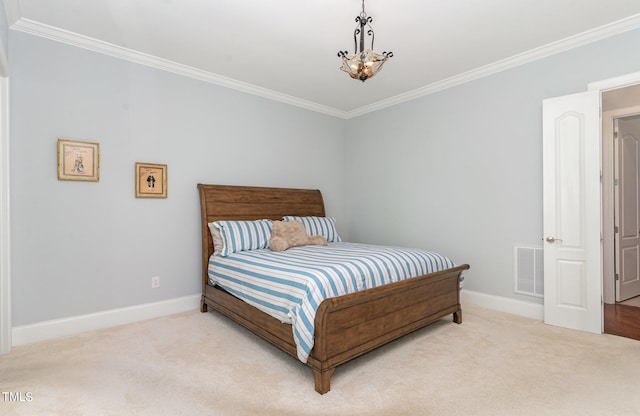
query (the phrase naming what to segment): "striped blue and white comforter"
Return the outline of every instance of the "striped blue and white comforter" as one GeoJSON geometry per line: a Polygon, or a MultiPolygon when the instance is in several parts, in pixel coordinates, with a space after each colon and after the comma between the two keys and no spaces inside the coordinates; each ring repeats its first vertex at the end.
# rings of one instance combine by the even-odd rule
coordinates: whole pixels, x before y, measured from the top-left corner
{"type": "Polygon", "coordinates": [[[274,252],[264,249],[233,253],[227,257],[211,256],[208,268],[210,284],[217,284],[230,293],[285,323],[292,324],[298,359],[306,363],[314,342],[314,325],[316,310],[323,300],[434,272],[456,266],[451,260],[439,254],[422,250],[341,242],[322,246],[307,246],[291,248],[283,252],[274,252]]]}

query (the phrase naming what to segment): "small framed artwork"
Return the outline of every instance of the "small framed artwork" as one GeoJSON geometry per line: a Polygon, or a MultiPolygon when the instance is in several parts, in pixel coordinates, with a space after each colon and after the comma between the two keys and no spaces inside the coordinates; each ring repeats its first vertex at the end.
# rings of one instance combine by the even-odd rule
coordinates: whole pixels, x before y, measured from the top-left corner
{"type": "Polygon", "coordinates": [[[135,166],[136,196],[138,198],[167,198],[167,164],[156,164],[136,162],[135,166]]]}
{"type": "Polygon", "coordinates": [[[65,180],[94,181],[99,181],[99,170],[100,166],[99,143],[90,142],[74,141],[62,139],[58,139],[58,180],[65,180]]]}

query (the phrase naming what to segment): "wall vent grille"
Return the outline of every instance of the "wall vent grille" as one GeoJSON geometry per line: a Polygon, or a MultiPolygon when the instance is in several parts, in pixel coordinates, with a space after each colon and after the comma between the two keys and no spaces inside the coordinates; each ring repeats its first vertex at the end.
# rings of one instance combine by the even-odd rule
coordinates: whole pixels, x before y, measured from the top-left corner
{"type": "Polygon", "coordinates": [[[543,252],[543,248],[537,247],[516,246],[514,251],[515,259],[515,292],[521,294],[539,297],[543,297],[544,291],[544,275],[543,252]]]}

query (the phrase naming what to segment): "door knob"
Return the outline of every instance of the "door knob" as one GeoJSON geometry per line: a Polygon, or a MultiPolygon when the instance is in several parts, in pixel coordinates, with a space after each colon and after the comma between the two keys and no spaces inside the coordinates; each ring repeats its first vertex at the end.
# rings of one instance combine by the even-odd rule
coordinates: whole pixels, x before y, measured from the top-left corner
{"type": "Polygon", "coordinates": [[[553,237],[550,236],[546,238],[546,241],[549,243],[560,242],[561,244],[562,240],[561,239],[557,239],[553,237]]]}

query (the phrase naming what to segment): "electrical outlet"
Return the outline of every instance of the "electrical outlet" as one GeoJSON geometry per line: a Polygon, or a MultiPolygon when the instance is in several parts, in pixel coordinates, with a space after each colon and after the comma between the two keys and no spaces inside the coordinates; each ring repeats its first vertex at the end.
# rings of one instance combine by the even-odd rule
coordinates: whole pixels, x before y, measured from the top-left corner
{"type": "Polygon", "coordinates": [[[159,288],[160,286],[160,277],[158,276],[153,276],[151,280],[151,287],[154,288],[159,288]]]}

